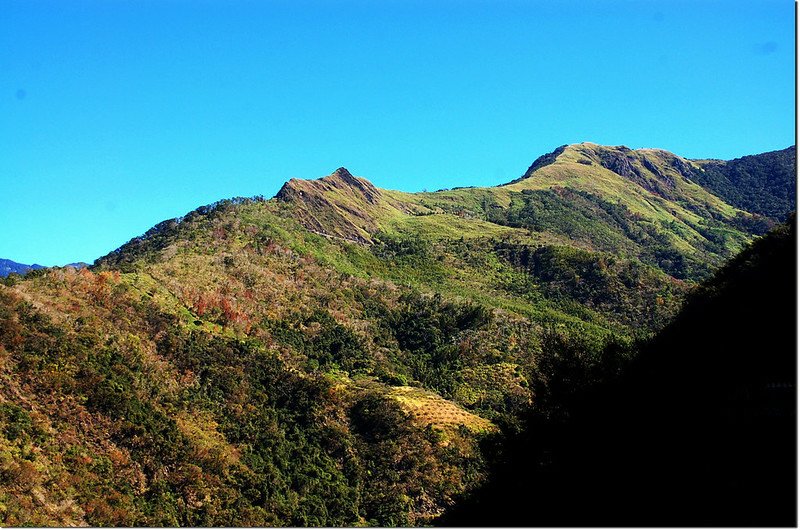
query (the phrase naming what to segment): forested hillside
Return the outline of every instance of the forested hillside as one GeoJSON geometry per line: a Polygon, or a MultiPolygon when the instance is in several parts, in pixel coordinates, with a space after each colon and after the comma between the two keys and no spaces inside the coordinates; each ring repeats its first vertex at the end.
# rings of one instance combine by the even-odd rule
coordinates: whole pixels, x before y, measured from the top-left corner
{"type": "Polygon", "coordinates": [[[692,179],[736,207],[777,220],[782,221],[795,210],[796,198],[796,148],[793,146],[782,150],[744,157],[729,161],[712,160],[696,161],[699,167],[692,179]]]}
{"type": "Polygon", "coordinates": [[[776,220],[730,203],[692,179],[700,165],[664,151],[580,144],[561,148],[537,161],[522,177],[509,185],[414,194],[381,189],[341,168],[323,179],[287,181],[275,198],[226,199],[160,224],[84,269],[51,268],[8,277],[0,287],[0,521],[5,525],[300,526],[423,525],[432,523],[495,476],[498,464],[530,430],[530,417],[556,419],[571,416],[576,394],[621,375],[645,342],[671,324],[689,292],[731,258],[776,220]]]}
{"type": "Polygon", "coordinates": [[[558,359],[554,371],[573,375],[560,402],[565,406],[553,415],[541,410],[532,411],[524,431],[513,439],[496,459],[491,480],[438,522],[446,525],[605,526],[796,526],[796,479],[796,222],[793,218],[754,243],[692,292],[685,307],[663,331],[635,346],[636,355],[619,370],[600,373],[578,369],[574,355],[558,359]]]}

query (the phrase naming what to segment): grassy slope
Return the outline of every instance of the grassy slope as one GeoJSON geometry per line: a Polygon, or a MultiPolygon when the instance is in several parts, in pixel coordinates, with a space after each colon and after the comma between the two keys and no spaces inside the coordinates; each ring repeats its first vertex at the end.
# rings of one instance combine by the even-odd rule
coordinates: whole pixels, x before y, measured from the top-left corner
{"type": "MultiPolygon", "coordinates": [[[[737,227],[733,222],[737,215],[748,217],[748,213],[737,210],[687,178],[692,163],[664,151],[650,149],[635,151],[588,144],[581,144],[566,147],[550,164],[539,167],[514,183],[494,188],[461,189],[420,195],[423,204],[478,217],[484,216],[493,206],[509,210],[526,193],[565,189],[583,192],[599,198],[608,203],[621,206],[635,224],[663,235],[671,247],[688,258],[716,265],[740,249],[752,236],[737,227]],[[621,170],[630,174],[622,175],[606,167],[621,159],[621,170]],[[709,250],[709,236],[721,242],[709,250]]],[[[631,254],[639,256],[641,244],[615,229],[614,249],[628,249],[631,254]]],[[[601,218],[587,210],[586,217],[598,234],[608,231],[601,218]]],[[[603,246],[602,242],[590,235],[579,239],[578,243],[591,249],[603,246]]],[[[569,237],[570,233],[556,228],[547,235],[569,237]]]]}
{"type": "Polygon", "coordinates": [[[560,245],[610,253],[644,262],[680,279],[697,280],[739,250],[753,235],[744,224],[752,215],[732,207],[688,178],[698,169],[690,162],[664,151],[649,149],[636,151],[587,144],[564,147],[544,165],[537,166],[522,178],[508,185],[490,188],[469,188],[414,194],[379,189],[342,169],[328,177],[314,181],[289,181],[277,196],[288,210],[287,214],[315,233],[340,241],[371,243],[385,235],[395,238],[435,241],[459,239],[510,239],[524,245],[560,245]]]}

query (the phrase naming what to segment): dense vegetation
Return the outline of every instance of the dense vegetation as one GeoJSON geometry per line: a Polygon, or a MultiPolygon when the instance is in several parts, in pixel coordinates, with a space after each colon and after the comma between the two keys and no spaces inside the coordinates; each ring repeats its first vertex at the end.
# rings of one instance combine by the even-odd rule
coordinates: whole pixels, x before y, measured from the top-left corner
{"type": "MultiPolygon", "coordinates": [[[[85,269],[55,268],[8,276],[0,287],[0,521],[7,525],[428,525],[494,475],[537,424],[543,428],[542,452],[554,426],[578,415],[587,394],[625,374],[643,343],[670,323],[695,284],[773,222],[730,206],[689,179],[691,163],[660,151],[636,151],[583,144],[564,147],[536,162],[523,178],[506,186],[411,194],[378,189],[341,168],[324,180],[287,182],[275,200],[234,198],[200,208],[179,219],[167,220],[85,269]]],[[[549,482],[535,474],[537,489],[549,482]]]]}
{"type": "MultiPolygon", "coordinates": [[[[701,259],[681,252],[665,233],[654,224],[636,223],[636,217],[625,206],[609,202],[591,193],[558,188],[547,190],[527,190],[512,194],[509,209],[493,208],[488,211],[488,218],[493,222],[510,226],[524,227],[536,232],[548,232],[563,233],[573,241],[583,242],[591,248],[623,255],[631,254],[643,262],[659,268],[671,276],[681,279],[701,277],[708,272],[709,264],[701,259]]],[[[709,229],[701,248],[710,252],[724,253],[724,236],[715,237],[713,229],[709,229]]]]}
{"type": "Polygon", "coordinates": [[[692,292],[686,305],[673,322],[653,338],[636,345],[637,353],[626,360],[608,351],[602,372],[576,368],[573,355],[558,359],[553,369],[570,377],[555,415],[540,407],[527,418],[526,429],[507,444],[504,453],[496,458],[491,481],[438,522],[446,525],[689,526],[796,526],[796,299],[796,225],[793,219],[759,240],[692,292]]]}
{"type": "MultiPolygon", "coordinates": [[[[447,430],[448,445],[441,444],[443,433],[412,422],[408,414],[376,384],[357,384],[344,389],[330,371],[298,371],[277,351],[258,340],[216,336],[199,331],[186,332],[174,319],[151,306],[116,303],[108,307],[116,333],[110,338],[108,326],[79,317],[71,326],[60,325],[11,293],[3,292],[0,301],[4,381],[0,446],[1,511],[5,524],[67,525],[82,520],[93,525],[350,525],[354,524],[407,525],[426,520],[432,507],[446,505],[451,495],[482,476],[482,460],[469,431],[447,430]],[[143,328],[154,334],[155,352],[138,339],[143,328]]],[[[318,353],[323,346],[356,340],[334,323],[303,345],[318,353]]]]}
{"type": "Polygon", "coordinates": [[[796,196],[796,148],[793,146],[785,149],[753,156],[747,156],[729,161],[710,160],[702,162],[699,170],[695,171],[691,178],[717,195],[733,206],[780,221],[785,220],[788,215],[795,210],[796,196]]]}

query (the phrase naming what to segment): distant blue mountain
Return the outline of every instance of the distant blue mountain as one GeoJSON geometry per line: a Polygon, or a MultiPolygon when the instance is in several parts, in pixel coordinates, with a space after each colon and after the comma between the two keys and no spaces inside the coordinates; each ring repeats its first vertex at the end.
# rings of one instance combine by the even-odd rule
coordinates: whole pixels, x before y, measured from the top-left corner
{"type": "Polygon", "coordinates": [[[31,270],[45,268],[43,266],[36,264],[30,265],[22,264],[6,259],[0,259],[0,277],[5,277],[12,273],[23,274],[31,270]]]}
{"type": "MultiPolygon", "coordinates": [[[[28,265],[15,262],[11,260],[0,258],[0,278],[5,277],[12,273],[16,273],[22,275],[31,270],[42,269],[47,267],[36,264],[28,265]]],[[[90,265],[81,261],[64,265],[64,267],[72,267],[78,269],[86,268],[90,265]]]]}

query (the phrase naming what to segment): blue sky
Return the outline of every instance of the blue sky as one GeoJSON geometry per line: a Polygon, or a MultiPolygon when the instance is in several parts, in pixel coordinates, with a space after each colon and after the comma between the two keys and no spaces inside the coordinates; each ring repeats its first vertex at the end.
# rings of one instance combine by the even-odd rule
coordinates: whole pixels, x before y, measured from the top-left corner
{"type": "Polygon", "coordinates": [[[411,191],[466,185],[494,185],[518,177],[536,157],[562,144],[589,141],[605,144],[664,148],[690,158],[729,158],[783,148],[794,143],[794,4],[791,0],[491,1],[244,1],[4,0],[0,17],[0,224],[0,257],[49,265],[95,260],[160,221],[225,197],[271,195],[290,177],[317,178],[343,166],[380,186],[411,191]]]}

